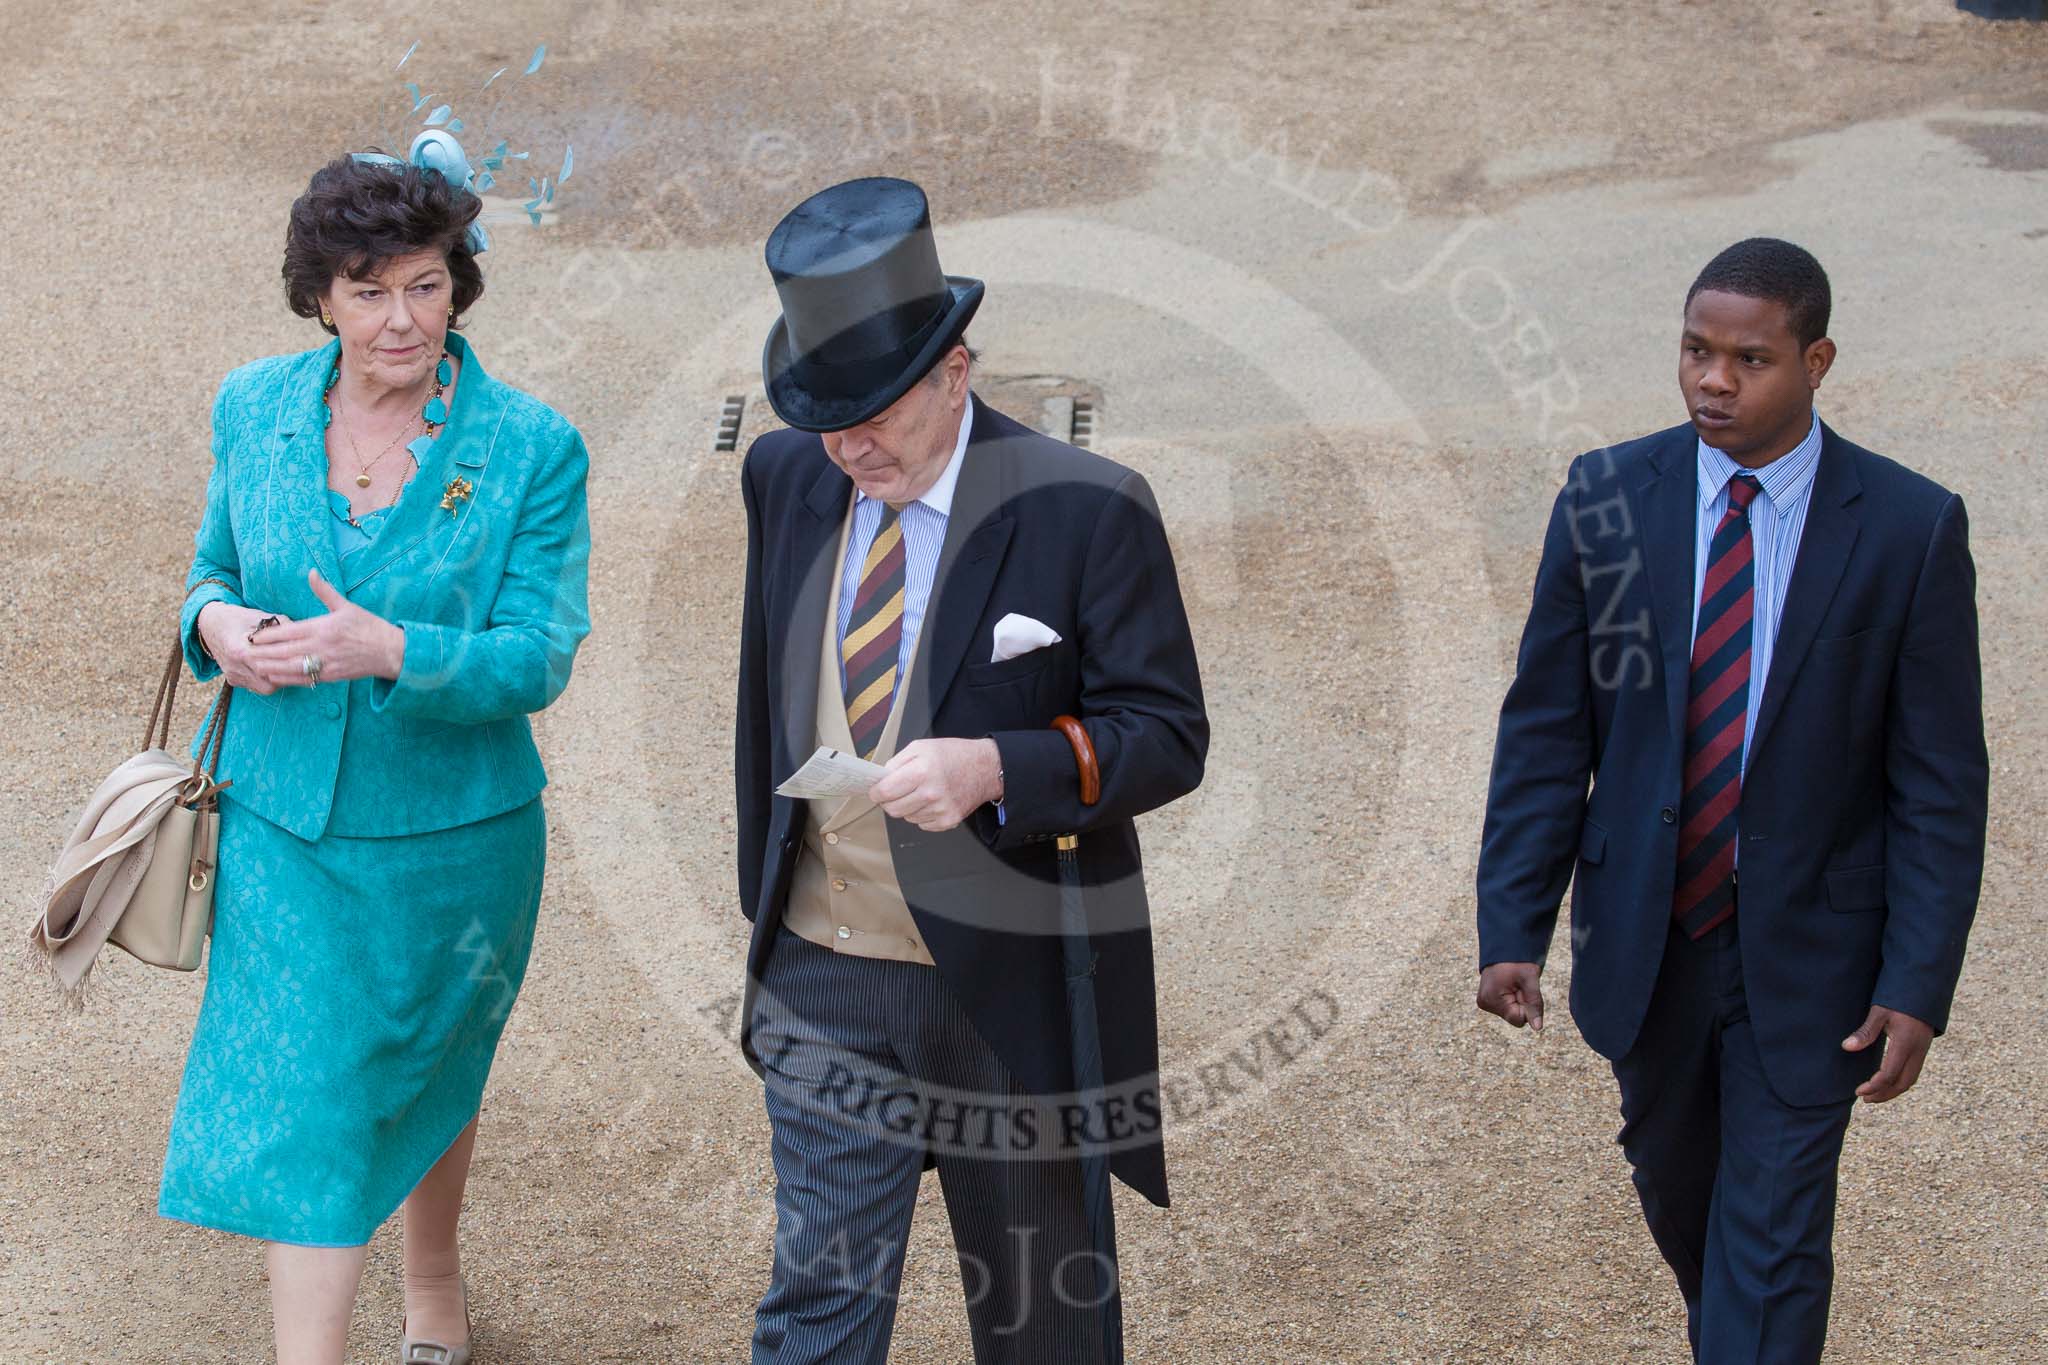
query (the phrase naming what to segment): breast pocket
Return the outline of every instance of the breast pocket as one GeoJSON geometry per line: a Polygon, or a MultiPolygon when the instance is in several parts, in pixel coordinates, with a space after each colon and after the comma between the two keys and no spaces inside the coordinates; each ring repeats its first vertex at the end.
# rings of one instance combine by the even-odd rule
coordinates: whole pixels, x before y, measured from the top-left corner
{"type": "Polygon", "coordinates": [[[961,679],[968,687],[987,687],[1035,679],[1050,668],[1056,656],[1056,646],[1048,646],[1001,661],[966,665],[962,668],[961,679]]]}
{"type": "Polygon", "coordinates": [[[1811,646],[1812,656],[1823,659],[1857,659],[1867,656],[1880,656],[1888,658],[1895,646],[1900,628],[1895,625],[1875,627],[1841,635],[1814,638],[1811,646]]]}

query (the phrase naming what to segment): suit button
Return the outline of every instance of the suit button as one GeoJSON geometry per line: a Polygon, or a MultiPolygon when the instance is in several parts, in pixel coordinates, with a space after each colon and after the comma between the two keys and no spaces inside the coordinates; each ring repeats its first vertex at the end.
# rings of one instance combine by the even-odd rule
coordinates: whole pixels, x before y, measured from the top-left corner
{"type": "Polygon", "coordinates": [[[836,931],[838,937],[843,940],[850,939],[852,931],[848,926],[839,926],[836,931]]]}
{"type": "Polygon", "coordinates": [[[1665,806],[1660,810],[1660,818],[1664,824],[1675,824],[1677,820],[1677,814],[1673,807],[1665,806]]]}
{"type": "Polygon", "coordinates": [[[338,718],[340,714],[340,708],[338,704],[330,701],[324,706],[325,714],[330,718],[338,718]]]}
{"type": "Polygon", "coordinates": [[[835,832],[825,834],[824,839],[828,845],[837,845],[840,841],[839,835],[835,832]]]}
{"type": "Polygon", "coordinates": [[[834,891],[839,892],[843,892],[847,890],[847,882],[842,878],[834,878],[831,884],[834,891]]]}

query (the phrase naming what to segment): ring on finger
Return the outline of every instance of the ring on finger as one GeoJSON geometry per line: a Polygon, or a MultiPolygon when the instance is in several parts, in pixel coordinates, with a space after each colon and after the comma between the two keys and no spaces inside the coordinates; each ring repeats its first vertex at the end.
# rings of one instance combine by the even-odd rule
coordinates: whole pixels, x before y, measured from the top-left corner
{"type": "Polygon", "coordinates": [[[311,683],[318,684],[322,668],[322,661],[317,654],[302,655],[301,668],[303,674],[311,683]]]}

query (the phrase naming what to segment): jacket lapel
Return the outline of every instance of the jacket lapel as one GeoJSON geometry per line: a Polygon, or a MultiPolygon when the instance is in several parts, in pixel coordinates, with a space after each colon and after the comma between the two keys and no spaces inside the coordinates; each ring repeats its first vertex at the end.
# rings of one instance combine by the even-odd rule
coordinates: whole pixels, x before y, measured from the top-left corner
{"type": "MultiPolygon", "coordinates": [[[[817,684],[815,692],[816,743],[850,754],[856,751],[845,709],[835,615],[839,578],[835,576],[827,592],[827,608],[819,614],[817,684]]],[[[835,803],[814,802],[812,809],[821,814],[820,833],[834,831],[858,813],[859,809],[871,805],[862,794],[841,798],[835,803]]],[[[854,518],[854,506],[851,501],[839,519],[840,533],[827,543],[834,548],[830,561],[842,573],[854,518]]]]}
{"type": "MultiPolygon", "coordinates": [[[[270,535],[285,546],[299,548],[296,557],[287,549],[285,560],[297,557],[331,584],[341,586],[342,576],[327,504],[327,468],[325,445],[324,385],[338,354],[339,342],[333,341],[302,355],[284,381],[279,399],[271,476],[270,535]]],[[[283,588],[293,604],[288,610],[292,616],[309,616],[323,610],[301,573],[283,588]]]]}
{"type": "Polygon", "coordinates": [[[1696,549],[1698,484],[1695,446],[1686,427],[1662,444],[1650,459],[1655,474],[1638,492],[1644,530],[1642,541],[1664,669],[1671,733],[1682,736],[1690,685],[1690,662],[1696,549]]]}
{"type": "Polygon", "coordinates": [[[789,681],[780,731],[787,749],[781,756],[780,775],[786,776],[811,754],[811,744],[796,752],[796,736],[815,738],[822,655],[819,644],[832,605],[841,565],[832,551],[839,543],[853,486],[850,478],[824,456],[820,446],[821,469],[792,520],[793,542],[787,560],[799,575],[794,598],[784,621],[768,623],[781,642],[781,673],[789,681]]]}
{"type": "Polygon", "coordinates": [[[1749,749],[1749,761],[1752,765],[1782,707],[1790,686],[1833,599],[1861,527],[1848,506],[1861,492],[1853,458],[1835,433],[1823,424],[1823,442],[1805,521],[1773,647],[1772,660],[1749,749]]]}
{"type": "Polygon", "coordinates": [[[460,363],[449,419],[371,542],[353,555],[342,590],[348,593],[412,550],[431,533],[442,527],[459,528],[480,501],[475,491],[449,509],[441,506],[448,484],[459,474],[475,489],[480,484],[508,410],[507,390],[486,373],[461,335],[450,332],[446,345],[460,363]]]}
{"type": "Polygon", "coordinates": [[[924,736],[966,657],[1016,524],[1003,510],[1009,492],[1008,463],[998,420],[989,407],[975,395],[975,412],[935,573],[933,591],[935,601],[927,609],[912,671],[910,692],[903,698],[899,747],[924,736]]]}

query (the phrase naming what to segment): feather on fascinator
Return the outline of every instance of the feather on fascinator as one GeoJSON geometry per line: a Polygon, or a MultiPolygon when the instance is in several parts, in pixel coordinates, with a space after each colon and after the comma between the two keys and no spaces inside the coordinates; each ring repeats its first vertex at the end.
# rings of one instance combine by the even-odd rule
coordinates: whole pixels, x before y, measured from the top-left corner
{"type": "MultiPolygon", "coordinates": [[[[353,152],[355,161],[401,167],[408,161],[479,197],[496,187],[509,162],[531,162],[530,151],[513,151],[508,141],[502,139],[473,167],[457,136],[467,128],[450,103],[435,103],[439,96],[425,93],[419,83],[407,81],[403,87],[409,101],[406,120],[426,109],[421,131],[412,139],[405,160],[380,152],[353,152]]],[[[521,213],[537,227],[554,202],[558,188],[570,178],[574,167],[573,147],[566,146],[558,169],[548,174],[526,176],[531,197],[514,210],[488,210],[468,227],[467,241],[473,255],[488,251],[489,237],[483,218],[516,220],[521,213]]],[[[538,46],[519,79],[533,76],[541,67],[548,51],[545,44],[538,46]]],[[[478,87],[479,97],[511,69],[501,66],[478,87]]],[[[402,70],[420,46],[416,40],[398,63],[402,70]]],[[[487,118],[495,118],[504,90],[502,86],[487,118]]],[[[393,146],[402,141],[402,133],[390,139],[393,146]]]]}

